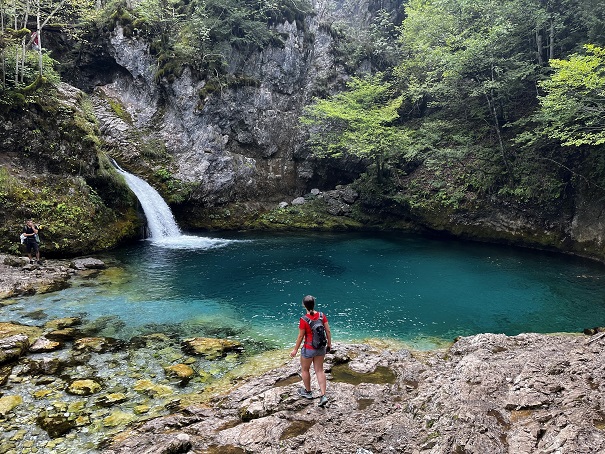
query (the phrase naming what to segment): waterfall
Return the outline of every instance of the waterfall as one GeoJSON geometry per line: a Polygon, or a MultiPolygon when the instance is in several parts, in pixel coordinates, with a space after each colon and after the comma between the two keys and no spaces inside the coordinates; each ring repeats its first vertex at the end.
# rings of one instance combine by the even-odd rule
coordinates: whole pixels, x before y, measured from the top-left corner
{"type": "Polygon", "coordinates": [[[154,188],[142,179],[121,169],[114,160],[113,163],[120,174],[122,174],[131,190],[135,193],[140,203],[146,217],[151,239],[155,241],[168,238],[176,237],[180,237],[182,234],[168,205],[154,188]]]}

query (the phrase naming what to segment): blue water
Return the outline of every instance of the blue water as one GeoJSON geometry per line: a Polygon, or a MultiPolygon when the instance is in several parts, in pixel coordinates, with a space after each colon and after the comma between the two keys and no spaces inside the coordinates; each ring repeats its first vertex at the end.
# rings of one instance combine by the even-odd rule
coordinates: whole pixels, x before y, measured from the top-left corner
{"type": "Polygon", "coordinates": [[[31,310],[42,309],[48,318],[79,315],[90,321],[105,317],[110,321],[101,334],[129,338],[137,334],[164,331],[180,336],[217,335],[277,348],[291,346],[295,340],[298,318],[302,314],[301,299],[308,293],[317,297],[317,308],[327,314],[335,341],[350,341],[372,338],[398,339],[420,348],[428,348],[442,340],[452,340],[457,336],[488,332],[514,335],[523,332],[578,332],[585,328],[605,325],[605,267],[601,264],[568,256],[514,248],[397,234],[247,234],[239,233],[213,238],[186,236],[160,243],[143,241],[101,258],[117,262],[122,271],[52,294],[22,298],[17,304],[0,308],[0,318],[37,324],[45,320],[28,319],[31,310]]]}

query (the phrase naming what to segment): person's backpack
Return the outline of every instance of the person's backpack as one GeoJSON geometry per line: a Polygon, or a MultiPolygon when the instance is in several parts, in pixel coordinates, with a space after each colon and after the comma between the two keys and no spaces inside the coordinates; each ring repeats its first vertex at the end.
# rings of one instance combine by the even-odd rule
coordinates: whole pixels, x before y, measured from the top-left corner
{"type": "Polygon", "coordinates": [[[311,344],[314,349],[320,349],[327,346],[327,337],[324,325],[322,320],[324,315],[319,311],[319,318],[316,320],[311,320],[307,315],[303,316],[303,318],[310,326],[312,333],[312,340],[311,344]]]}

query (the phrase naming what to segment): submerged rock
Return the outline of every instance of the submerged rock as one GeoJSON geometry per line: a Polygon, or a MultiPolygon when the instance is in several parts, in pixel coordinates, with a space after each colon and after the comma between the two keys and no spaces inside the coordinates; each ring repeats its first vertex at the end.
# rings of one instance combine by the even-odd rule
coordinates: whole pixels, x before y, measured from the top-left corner
{"type": "Polygon", "coordinates": [[[101,353],[118,351],[124,347],[125,343],[124,341],[118,339],[101,337],[84,337],[86,338],[81,338],[74,341],[73,350],[77,352],[92,352],[101,353]]]}
{"type": "Polygon", "coordinates": [[[101,397],[97,399],[95,403],[100,406],[105,407],[110,407],[124,402],[128,400],[127,396],[123,393],[112,393],[101,397]]]}
{"type": "Polygon", "coordinates": [[[69,417],[69,414],[66,415],[61,413],[49,413],[45,411],[40,413],[37,419],[37,422],[40,427],[46,431],[51,438],[57,438],[67,433],[77,426],[77,424],[75,419],[69,417]]]}
{"type": "Polygon", "coordinates": [[[18,334],[1,339],[0,340],[0,365],[17,359],[23,355],[27,350],[29,346],[29,338],[24,334],[18,334]]]}
{"type": "Polygon", "coordinates": [[[68,393],[81,396],[87,396],[99,392],[102,388],[101,384],[91,379],[79,379],[81,380],[76,380],[71,383],[66,390],[68,393]]]}
{"type": "Polygon", "coordinates": [[[0,397],[0,415],[5,416],[16,407],[21,404],[22,404],[23,400],[22,396],[16,395],[10,395],[6,396],[0,397]]]}
{"type": "Polygon", "coordinates": [[[243,351],[243,347],[240,342],[223,339],[197,337],[183,340],[181,345],[184,352],[193,355],[201,355],[209,359],[214,359],[225,356],[229,352],[239,352],[243,351]]]}
{"type": "Polygon", "coordinates": [[[61,330],[67,328],[71,328],[76,326],[81,325],[82,321],[79,317],[66,317],[64,318],[54,319],[47,322],[44,326],[46,329],[55,330],[61,330]]]}
{"type": "Polygon", "coordinates": [[[144,393],[152,397],[165,397],[174,394],[174,389],[169,386],[155,383],[147,379],[136,381],[133,389],[138,392],[144,393]]]}
{"type": "Polygon", "coordinates": [[[167,378],[173,378],[178,379],[181,385],[185,385],[187,383],[195,376],[195,372],[191,366],[184,364],[175,364],[164,368],[167,378]]]}

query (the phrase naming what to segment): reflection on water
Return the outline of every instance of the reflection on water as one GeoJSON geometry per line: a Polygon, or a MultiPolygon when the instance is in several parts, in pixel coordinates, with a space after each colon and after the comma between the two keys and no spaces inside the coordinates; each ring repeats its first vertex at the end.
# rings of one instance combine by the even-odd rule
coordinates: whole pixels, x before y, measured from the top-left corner
{"type": "Polygon", "coordinates": [[[89,323],[110,318],[99,333],[124,338],[160,330],[180,336],[204,335],[223,336],[245,341],[262,349],[268,346],[279,348],[291,345],[295,338],[302,297],[310,293],[317,297],[318,309],[327,313],[335,339],[348,341],[369,338],[383,338],[403,341],[417,348],[431,347],[459,336],[483,332],[503,333],[580,331],[584,328],[599,325],[605,317],[605,297],[602,287],[605,268],[600,264],[567,256],[525,250],[401,235],[324,234],[302,235],[253,235],[240,233],[218,238],[184,235],[156,241],[144,241],[101,258],[119,265],[104,271],[96,280],[74,282],[74,287],[52,294],[24,298],[0,310],[5,319],[40,324],[44,318],[83,315],[89,323]]]}

